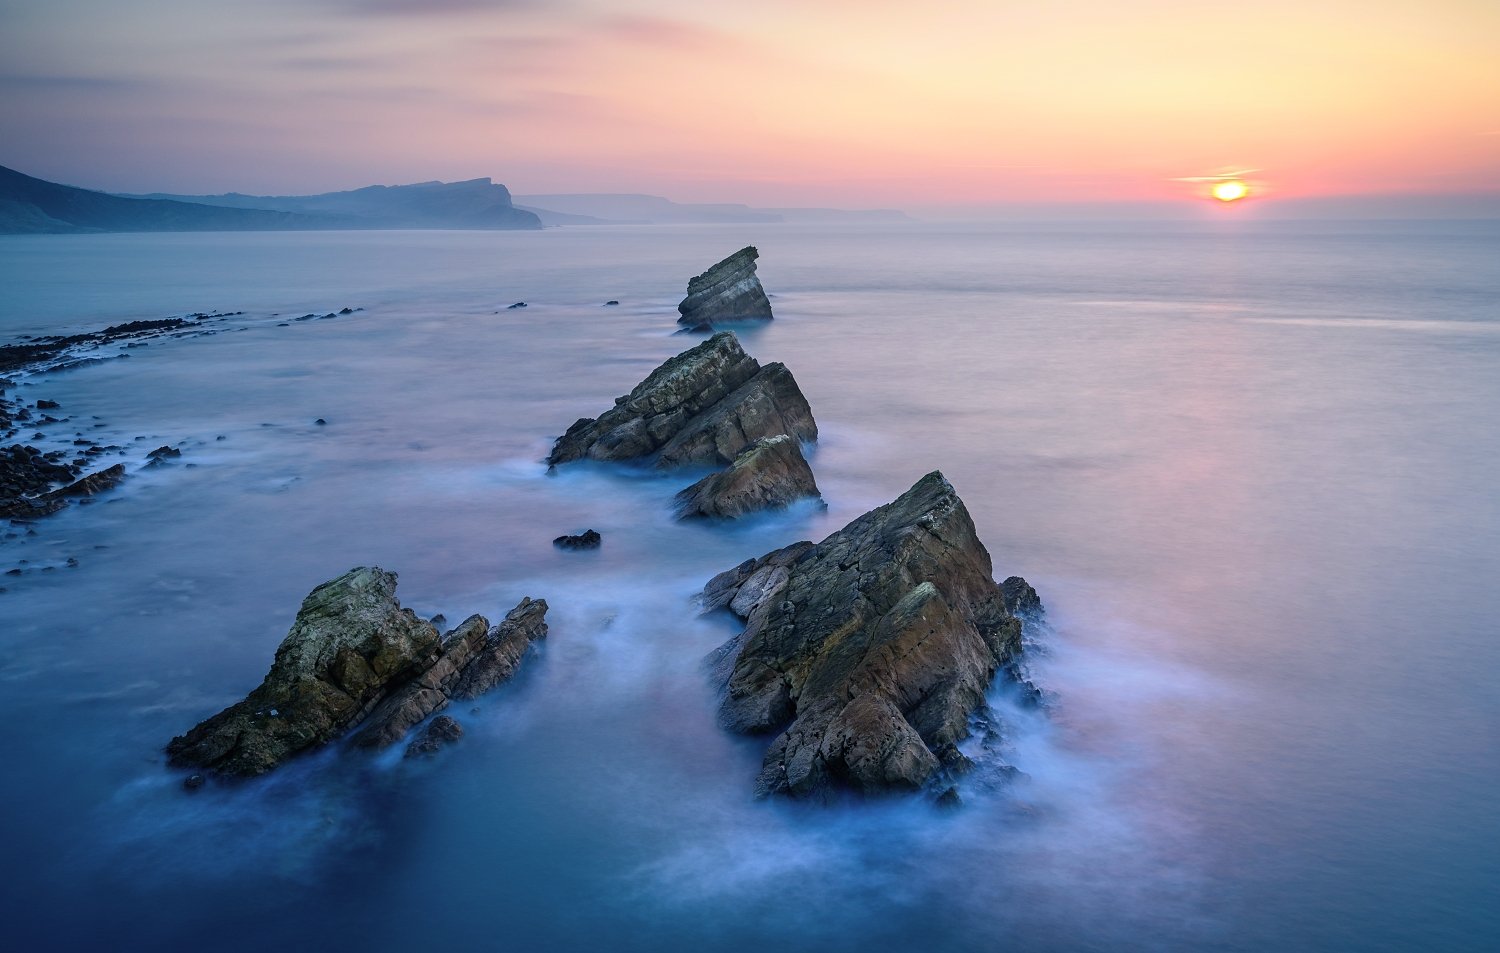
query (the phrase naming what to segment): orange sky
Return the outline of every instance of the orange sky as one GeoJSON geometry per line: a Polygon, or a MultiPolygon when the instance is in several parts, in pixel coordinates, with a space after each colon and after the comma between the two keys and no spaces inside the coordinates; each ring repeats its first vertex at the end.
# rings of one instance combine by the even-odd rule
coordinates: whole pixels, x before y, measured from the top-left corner
{"type": "Polygon", "coordinates": [[[1153,200],[1188,195],[1194,187],[1171,179],[1253,166],[1265,196],[1495,192],[1500,171],[1500,2],[1471,0],[1230,3],[1090,0],[1069,3],[853,0],[739,2],[476,0],[83,0],[0,0],[0,163],[50,179],[116,190],[294,192],[489,174],[518,192],[641,191],[687,200],[867,206],[957,202],[1153,200]]]}

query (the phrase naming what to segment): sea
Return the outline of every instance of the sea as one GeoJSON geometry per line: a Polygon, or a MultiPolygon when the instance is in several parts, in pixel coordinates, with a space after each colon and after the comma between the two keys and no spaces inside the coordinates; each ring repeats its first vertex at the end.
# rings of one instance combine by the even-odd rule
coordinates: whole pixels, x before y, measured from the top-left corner
{"type": "Polygon", "coordinates": [[[37,445],[118,444],[130,474],[118,490],[30,525],[1,529],[0,622],[0,914],[6,949],[34,951],[952,951],[1495,951],[1500,934],[1500,222],[1261,222],[1231,218],[1182,222],[600,226],[525,232],[392,231],[0,237],[0,341],[206,312],[213,335],[162,337],[65,372],[16,375],[11,395],[60,403],[37,445]],[[1032,711],[996,686],[1003,768],[960,784],[964,807],[944,812],[922,797],[812,805],[752,796],[766,740],[722,732],[704,657],[739,630],[728,614],[701,614],[693,597],[713,574],[798,539],[819,540],[936,469],[956,486],[1001,577],[1024,575],[1047,606],[1027,654],[1046,705],[1032,711]],[[325,748],[255,782],[185,790],[162,745],[258,685],[307,591],[357,565],[398,571],[402,603],[425,616],[500,618],[524,596],[548,600],[550,633],[511,684],[454,710],[465,736],[429,761],[325,748]],[[671,497],[699,474],[541,463],[553,439],[699,339],[673,333],[687,278],[752,243],[776,319],[736,330],[752,356],[791,368],[821,427],[809,457],[825,499],[728,525],[676,522],[671,497]],[[551,539],[591,528],[603,534],[597,552],[563,552],[551,539]],[[179,446],[180,459],[146,470],[146,452],[179,446]]]}

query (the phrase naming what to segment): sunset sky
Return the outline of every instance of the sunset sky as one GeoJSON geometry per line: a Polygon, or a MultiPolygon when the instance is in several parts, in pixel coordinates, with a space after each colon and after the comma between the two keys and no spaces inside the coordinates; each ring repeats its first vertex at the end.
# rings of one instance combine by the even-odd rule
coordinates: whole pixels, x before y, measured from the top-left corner
{"type": "Polygon", "coordinates": [[[681,200],[860,206],[971,202],[1150,201],[1185,195],[1193,186],[1173,179],[1252,167],[1266,196],[1498,192],[1500,184],[1500,3],[1495,0],[1263,0],[1259,3],[1075,0],[1068,2],[837,0],[640,0],[631,4],[586,0],[0,0],[0,163],[49,180],[120,191],[292,193],[334,190],[369,184],[491,176],[518,192],[650,192],[681,200]]]}

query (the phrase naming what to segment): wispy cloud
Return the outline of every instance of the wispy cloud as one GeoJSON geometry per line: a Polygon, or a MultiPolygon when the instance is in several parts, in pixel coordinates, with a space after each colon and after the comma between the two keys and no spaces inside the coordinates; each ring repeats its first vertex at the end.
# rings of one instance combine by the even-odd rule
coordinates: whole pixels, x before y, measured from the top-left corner
{"type": "Polygon", "coordinates": [[[135,77],[83,75],[13,73],[0,73],[0,88],[9,88],[24,91],[54,91],[77,90],[82,91],[139,90],[155,85],[153,81],[135,77]]]}
{"type": "Polygon", "coordinates": [[[419,17],[534,9],[542,4],[538,0],[321,0],[323,5],[344,13],[419,17]]]}

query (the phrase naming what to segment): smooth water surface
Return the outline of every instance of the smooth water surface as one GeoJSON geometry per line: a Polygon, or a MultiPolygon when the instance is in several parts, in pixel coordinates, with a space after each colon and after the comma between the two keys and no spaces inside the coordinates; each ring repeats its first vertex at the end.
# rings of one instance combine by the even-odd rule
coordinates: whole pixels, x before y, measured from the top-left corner
{"type": "Polygon", "coordinates": [[[181,464],[135,473],[121,490],[0,541],[0,623],[0,809],[5,930],[17,949],[813,950],[1481,951],[1500,947],[1500,639],[1497,413],[1500,409],[1500,225],[1216,225],[1162,227],[614,227],[519,233],[397,232],[0,237],[0,335],[47,333],[214,309],[244,312],[211,337],[159,340],[119,360],[19,382],[25,398],[51,397],[94,439],[128,446],[132,468],[156,445],[182,443],[181,464]],[[800,538],[818,539],[940,468],[964,497],[1001,576],[1023,574],[1041,591],[1051,622],[1033,666],[1053,705],[1043,718],[993,699],[1008,720],[1004,759],[1025,774],[1010,788],[972,779],[956,815],[910,801],[812,808],[750,798],[763,742],[722,734],[701,658],[736,631],[728,617],[697,615],[691,597],[713,573],[800,538]],[[515,681],[460,712],[466,737],[430,764],[326,750],[257,783],[184,793],[160,746],[256,685],[309,588],[361,563],[399,571],[403,603],[425,614],[500,616],[525,594],[550,601],[551,636],[515,681]],[[549,477],[538,460],[569,422],[598,412],[691,339],[671,334],[686,278],[747,242],[756,244],[778,319],[741,335],[748,351],[793,370],[823,429],[812,462],[827,501],[725,527],[673,523],[669,498],[690,480],[576,465],[549,477]],[[559,553],[550,538],[592,526],[605,536],[596,553],[559,553]],[[338,320],[278,323],[347,306],[366,309],[338,320]]]}

